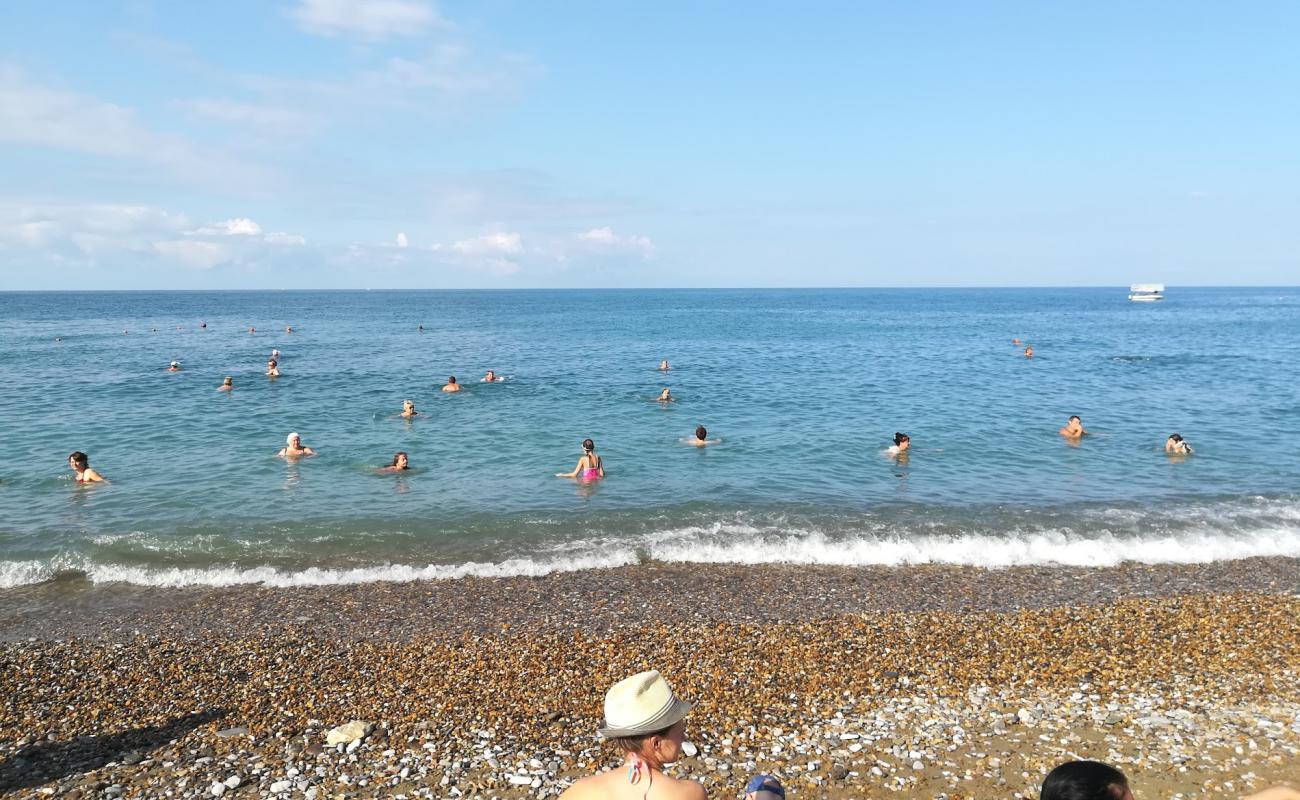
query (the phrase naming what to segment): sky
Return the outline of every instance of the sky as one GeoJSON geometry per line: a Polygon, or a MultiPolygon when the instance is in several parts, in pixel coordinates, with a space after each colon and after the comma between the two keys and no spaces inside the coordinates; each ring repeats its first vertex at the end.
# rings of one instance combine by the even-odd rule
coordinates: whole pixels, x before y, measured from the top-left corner
{"type": "Polygon", "coordinates": [[[154,0],[8,3],[0,33],[0,289],[465,288],[886,286],[1122,286],[1146,280],[1178,285],[1295,285],[1300,270],[1300,5],[1293,2],[1030,2],[616,3],[588,1],[274,0],[177,3],[154,0]]]}

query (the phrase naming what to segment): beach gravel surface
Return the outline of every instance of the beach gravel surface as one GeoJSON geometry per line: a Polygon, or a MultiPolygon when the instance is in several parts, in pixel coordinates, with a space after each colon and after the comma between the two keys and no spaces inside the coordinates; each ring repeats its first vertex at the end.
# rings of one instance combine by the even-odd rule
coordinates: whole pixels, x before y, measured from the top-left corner
{"type": "MultiPolygon", "coordinates": [[[[1129,774],[1139,797],[1240,797],[1300,773],[1300,598],[1290,591],[1214,591],[1069,602],[848,610],[834,601],[821,613],[805,601],[758,621],[740,620],[725,586],[740,573],[718,570],[711,603],[721,611],[700,616],[659,612],[688,602],[660,572],[613,578],[639,585],[640,595],[608,594],[618,618],[584,627],[585,603],[566,602],[563,579],[552,580],[530,611],[500,597],[505,614],[483,617],[490,601],[477,597],[436,609],[412,605],[426,620],[391,628],[367,615],[396,613],[387,587],[279,595],[286,606],[327,601],[345,615],[262,614],[259,624],[207,625],[208,616],[238,605],[229,595],[206,595],[212,603],[159,606],[99,635],[10,636],[0,647],[0,792],[29,797],[547,797],[615,761],[615,753],[596,738],[604,689],[627,674],[657,667],[695,707],[686,729],[692,751],[671,771],[704,783],[712,796],[734,796],[752,772],[777,773],[796,797],[1034,797],[1045,772],[1061,761],[1082,756],[1111,762],[1129,774]],[[368,591],[389,598],[366,603],[368,591]]],[[[467,595],[493,586],[488,580],[402,588],[411,595],[451,588],[467,595]]],[[[916,569],[890,585],[922,596],[934,574],[916,569]]],[[[252,592],[243,598],[264,611],[277,602],[252,592]]]]}

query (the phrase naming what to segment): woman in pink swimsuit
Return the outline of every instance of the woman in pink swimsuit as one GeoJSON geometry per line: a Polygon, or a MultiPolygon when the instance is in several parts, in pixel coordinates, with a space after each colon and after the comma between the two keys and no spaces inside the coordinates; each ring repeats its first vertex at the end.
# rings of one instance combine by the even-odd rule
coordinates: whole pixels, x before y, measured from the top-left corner
{"type": "Polygon", "coordinates": [[[584,453],[572,472],[566,473],[557,473],[556,477],[577,477],[585,481],[593,481],[605,477],[602,458],[594,452],[594,442],[589,438],[584,440],[582,444],[584,453]]]}

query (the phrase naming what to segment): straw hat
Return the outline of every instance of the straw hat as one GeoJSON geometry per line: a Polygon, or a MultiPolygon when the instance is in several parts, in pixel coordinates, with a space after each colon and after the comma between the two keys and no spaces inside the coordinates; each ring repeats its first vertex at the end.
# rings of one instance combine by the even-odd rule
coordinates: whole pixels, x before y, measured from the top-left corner
{"type": "Polygon", "coordinates": [[[607,691],[604,703],[604,726],[599,729],[599,734],[606,738],[616,738],[642,736],[664,730],[674,725],[686,716],[692,706],[674,695],[670,687],[657,670],[643,672],[618,682],[607,691]]]}

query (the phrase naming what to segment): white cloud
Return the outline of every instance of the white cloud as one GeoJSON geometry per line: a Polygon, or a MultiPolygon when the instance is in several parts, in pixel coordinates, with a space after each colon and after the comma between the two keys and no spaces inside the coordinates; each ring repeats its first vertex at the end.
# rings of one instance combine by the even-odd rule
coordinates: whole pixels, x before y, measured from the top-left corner
{"type": "Polygon", "coordinates": [[[465,255],[476,256],[502,256],[519,254],[522,250],[522,236],[518,233],[510,233],[500,232],[458,241],[451,245],[450,249],[465,255]]]}
{"type": "Polygon", "coordinates": [[[407,235],[403,232],[399,232],[396,236],[395,242],[397,247],[402,248],[408,247],[409,243],[407,235]]]}
{"type": "Polygon", "coordinates": [[[37,83],[13,66],[0,65],[0,142],[80,152],[158,166],[176,177],[206,183],[218,183],[228,189],[233,183],[256,181],[259,171],[246,164],[209,148],[201,148],[186,138],[157,132],[140,122],[133,110],[86,95],[37,83]]]}
{"type": "Polygon", "coordinates": [[[297,246],[305,245],[307,242],[305,237],[301,235],[282,232],[273,232],[266,234],[262,240],[270,244],[297,246]]]}
{"type": "Polygon", "coordinates": [[[225,99],[198,98],[176,102],[175,106],[201,122],[213,122],[221,124],[253,128],[268,134],[280,136],[295,136],[312,132],[317,126],[314,116],[301,110],[260,103],[243,102],[225,99]]]}
{"type": "Polygon", "coordinates": [[[613,253],[617,252],[634,253],[648,259],[654,257],[655,249],[651,238],[641,235],[632,235],[622,236],[615,234],[611,227],[606,226],[592,229],[575,235],[575,239],[581,249],[591,252],[613,253]]]}
{"type": "Polygon", "coordinates": [[[230,260],[232,255],[230,250],[218,243],[203,240],[186,239],[154,242],[152,247],[165,259],[179,263],[183,266],[200,269],[209,269],[230,260]]]}
{"type": "Polygon", "coordinates": [[[191,235],[257,236],[263,232],[261,226],[253,220],[246,218],[233,218],[207,226],[188,232],[191,235]]]}
{"type": "Polygon", "coordinates": [[[304,32],[326,36],[353,36],[372,42],[395,36],[417,36],[433,26],[445,24],[438,14],[433,3],[422,0],[301,0],[290,13],[304,32]]]}

